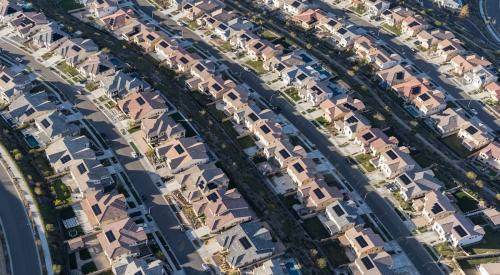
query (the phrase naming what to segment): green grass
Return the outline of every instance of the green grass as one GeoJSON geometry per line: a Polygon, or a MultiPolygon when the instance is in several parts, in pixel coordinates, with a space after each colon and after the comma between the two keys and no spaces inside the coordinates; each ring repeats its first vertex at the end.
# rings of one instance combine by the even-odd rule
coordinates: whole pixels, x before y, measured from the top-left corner
{"type": "Polygon", "coordinates": [[[195,22],[197,21],[193,20],[189,22],[188,23],[188,28],[193,31],[197,30],[199,27],[199,25],[195,22]]]}
{"type": "Polygon", "coordinates": [[[65,10],[68,11],[76,9],[79,9],[84,7],[83,5],[79,3],[74,0],[61,0],[60,3],[61,7],[65,10]]]}
{"type": "Polygon", "coordinates": [[[90,92],[91,92],[97,89],[98,87],[99,89],[99,83],[97,82],[89,82],[85,84],[85,89],[89,91],[90,92]]]}
{"type": "Polygon", "coordinates": [[[86,248],[85,248],[79,251],[79,258],[82,260],[86,260],[91,259],[91,255],[88,249],[86,248]]]}
{"type": "Polygon", "coordinates": [[[283,92],[295,102],[299,101],[301,99],[299,95],[299,93],[297,89],[293,87],[290,87],[283,92]]]}
{"type": "Polygon", "coordinates": [[[261,38],[271,41],[275,39],[280,38],[278,37],[280,36],[275,33],[269,30],[264,30],[266,31],[263,31],[260,35],[261,38]]]}
{"type": "Polygon", "coordinates": [[[452,195],[456,198],[458,207],[464,212],[467,212],[478,209],[478,201],[468,195],[464,192],[460,191],[455,193],[452,195]]]}
{"type": "Polygon", "coordinates": [[[363,15],[366,11],[365,7],[363,5],[359,5],[357,6],[352,8],[353,12],[359,15],[363,15]]]}
{"type": "Polygon", "coordinates": [[[261,60],[248,60],[250,61],[246,61],[245,64],[252,68],[257,74],[262,74],[266,73],[266,71],[263,67],[263,61],[261,60]]]}
{"type": "Polygon", "coordinates": [[[434,246],[433,247],[438,253],[439,254],[444,257],[449,258],[456,256],[459,254],[459,250],[454,248],[453,248],[446,243],[441,243],[434,246]]]}
{"type": "Polygon", "coordinates": [[[321,126],[326,127],[330,125],[330,123],[322,116],[319,117],[315,119],[317,123],[319,123],[321,126]]]}
{"type": "Polygon", "coordinates": [[[249,135],[247,136],[246,136],[237,140],[238,144],[244,149],[249,148],[255,146],[255,142],[251,136],[249,135]]]}
{"type": "Polygon", "coordinates": [[[97,270],[97,268],[94,262],[89,262],[83,265],[82,264],[81,270],[83,274],[87,274],[98,271],[97,270]]]}
{"type": "Polygon", "coordinates": [[[136,132],[140,130],[141,129],[140,125],[136,125],[138,126],[135,126],[131,128],[128,129],[129,134],[135,133],[136,132]]]}
{"type": "Polygon", "coordinates": [[[315,217],[304,220],[303,225],[306,231],[311,237],[312,238],[318,240],[322,239],[327,238],[329,237],[329,233],[321,222],[318,217],[315,217]]]}
{"type": "Polygon", "coordinates": [[[500,252],[500,233],[497,231],[493,231],[490,227],[486,227],[484,228],[486,233],[481,241],[481,242],[466,247],[466,250],[472,252],[473,254],[496,253],[500,252]]]}
{"type": "Polygon", "coordinates": [[[231,42],[226,41],[222,41],[224,42],[218,44],[217,48],[219,48],[223,53],[224,51],[224,53],[233,51],[233,49],[230,43],[231,42]]]}
{"type": "Polygon", "coordinates": [[[130,142],[130,145],[137,154],[140,154],[140,152],[137,146],[134,142],[130,142]]]}
{"type": "Polygon", "coordinates": [[[336,267],[347,264],[350,262],[345,253],[345,251],[338,241],[334,240],[330,240],[323,243],[322,242],[322,247],[326,255],[326,256],[332,264],[336,267]]]}
{"type": "Polygon", "coordinates": [[[428,152],[422,151],[419,150],[419,151],[413,154],[411,154],[411,157],[423,168],[431,166],[433,164],[435,164],[434,156],[428,152]]]}
{"type": "Polygon", "coordinates": [[[369,154],[359,154],[354,157],[357,162],[368,172],[372,172],[376,170],[376,168],[369,162],[372,158],[373,157],[369,154]]]}
{"type": "Polygon", "coordinates": [[[73,67],[64,61],[56,65],[57,69],[58,69],[69,76],[74,77],[78,75],[80,75],[79,74],[78,70],[73,67]]]}
{"type": "Polygon", "coordinates": [[[385,23],[384,22],[381,26],[388,31],[398,36],[402,34],[401,26],[391,26],[385,23]]]}
{"type": "Polygon", "coordinates": [[[443,138],[442,141],[459,156],[463,158],[464,158],[471,154],[471,152],[465,148],[462,144],[462,141],[456,134],[443,138]]]}
{"type": "Polygon", "coordinates": [[[458,260],[458,262],[460,266],[466,273],[467,274],[475,274],[476,272],[476,266],[486,263],[493,263],[498,262],[498,257],[488,257],[490,258],[470,259],[462,260],[458,260]]]}
{"type": "Polygon", "coordinates": [[[51,183],[51,190],[55,195],[56,200],[55,198],[54,204],[57,206],[63,205],[67,204],[71,202],[71,189],[59,180],[58,180],[51,183]]]}
{"type": "Polygon", "coordinates": [[[40,57],[44,60],[47,60],[53,56],[54,54],[54,52],[48,52],[44,54],[40,57]]]}
{"type": "Polygon", "coordinates": [[[177,112],[170,115],[170,117],[175,121],[183,126],[186,131],[185,136],[187,137],[191,137],[196,136],[196,132],[195,131],[189,123],[184,119],[180,113],[177,112]]]}

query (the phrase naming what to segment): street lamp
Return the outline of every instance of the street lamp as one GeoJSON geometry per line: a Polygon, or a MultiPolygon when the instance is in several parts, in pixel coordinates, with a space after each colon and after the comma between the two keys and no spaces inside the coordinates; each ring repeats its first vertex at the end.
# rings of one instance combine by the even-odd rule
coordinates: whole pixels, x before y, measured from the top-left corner
{"type": "Polygon", "coordinates": [[[148,208],[148,214],[151,215],[151,210],[154,206],[155,205],[151,206],[148,208]]]}

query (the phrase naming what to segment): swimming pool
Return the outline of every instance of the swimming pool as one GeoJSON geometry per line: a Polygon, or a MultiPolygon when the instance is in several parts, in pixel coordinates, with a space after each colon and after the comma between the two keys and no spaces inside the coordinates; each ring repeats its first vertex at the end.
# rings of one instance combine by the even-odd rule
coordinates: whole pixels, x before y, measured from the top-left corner
{"type": "Polygon", "coordinates": [[[26,135],[25,138],[26,143],[27,143],[30,148],[39,148],[39,144],[37,140],[31,135],[26,135]]]}
{"type": "Polygon", "coordinates": [[[318,65],[312,68],[320,74],[320,76],[321,80],[325,80],[331,77],[332,75],[332,74],[320,65],[318,65]]]}
{"type": "Polygon", "coordinates": [[[289,262],[285,263],[285,266],[287,270],[289,275],[299,275],[301,274],[297,266],[294,261],[287,261],[289,262]]]}

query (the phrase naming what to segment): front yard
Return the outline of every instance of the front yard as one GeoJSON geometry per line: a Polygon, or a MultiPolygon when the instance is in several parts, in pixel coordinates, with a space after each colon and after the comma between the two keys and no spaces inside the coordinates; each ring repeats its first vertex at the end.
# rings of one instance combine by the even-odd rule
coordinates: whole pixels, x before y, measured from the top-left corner
{"type": "Polygon", "coordinates": [[[385,23],[384,22],[381,26],[388,31],[398,36],[402,34],[401,26],[391,26],[385,23]]]}
{"type": "Polygon", "coordinates": [[[372,172],[376,170],[376,168],[369,162],[372,158],[373,157],[369,154],[359,154],[354,157],[357,162],[368,172],[372,172]]]}
{"type": "Polygon", "coordinates": [[[284,90],[284,93],[295,102],[299,101],[301,99],[299,95],[299,93],[297,89],[293,87],[287,88],[289,89],[284,90]]]}
{"type": "Polygon", "coordinates": [[[245,64],[252,68],[258,75],[266,73],[266,71],[263,67],[263,61],[259,60],[249,60],[245,62],[245,64]]]}

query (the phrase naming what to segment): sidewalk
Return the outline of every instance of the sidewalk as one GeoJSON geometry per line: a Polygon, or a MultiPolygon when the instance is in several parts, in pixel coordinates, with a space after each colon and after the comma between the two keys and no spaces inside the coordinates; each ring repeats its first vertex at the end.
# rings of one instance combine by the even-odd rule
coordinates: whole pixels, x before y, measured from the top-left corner
{"type": "Polygon", "coordinates": [[[44,224],[43,222],[37,206],[32,195],[28,184],[19,170],[16,164],[6,149],[2,146],[0,146],[0,157],[2,162],[15,184],[18,193],[23,202],[27,206],[25,214],[27,215],[28,220],[30,220],[34,227],[35,232],[33,232],[34,239],[40,242],[43,253],[44,263],[46,270],[42,270],[43,273],[47,272],[48,275],[53,275],[51,254],[45,232],[44,224]]]}

